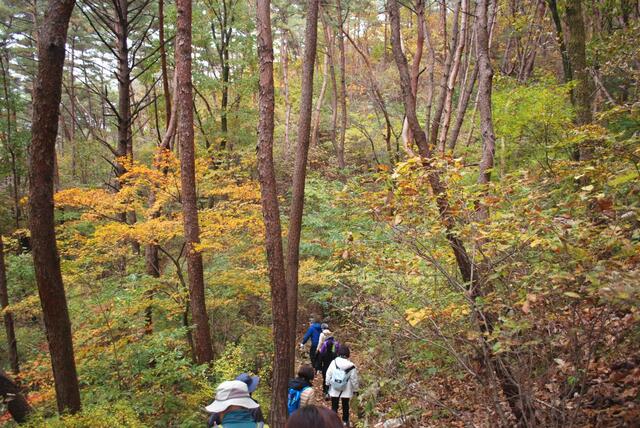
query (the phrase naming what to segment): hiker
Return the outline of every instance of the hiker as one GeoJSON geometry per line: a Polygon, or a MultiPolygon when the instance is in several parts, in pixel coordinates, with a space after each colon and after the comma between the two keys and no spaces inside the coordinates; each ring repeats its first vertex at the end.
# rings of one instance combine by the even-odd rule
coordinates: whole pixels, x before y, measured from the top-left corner
{"type": "Polygon", "coordinates": [[[336,413],[325,407],[321,407],[310,405],[301,408],[290,416],[286,424],[285,428],[342,428],[343,425],[336,413]]]}
{"type": "MultiPolygon", "coordinates": [[[[257,388],[260,380],[260,376],[252,376],[246,373],[242,373],[236,377],[235,380],[243,382],[247,385],[248,392],[251,399],[259,405],[255,399],[253,399],[252,394],[257,388]]],[[[258,407],[250,411],[253,417],[253,419],[257,424],[257,428],[261,428],[265,425],[265,420],[260,407],[258,407]]],[[[208,421],[208,426],[209,428],[223,425],[222,424],[221,418],[219,413],[212,413],[208,421]]]]}
{"type": "Polygon", "coordinates": [[[319,352],[324,342],[328,337],[333,336],[333,334],[329,328],[329,325],[326,323],[322,323],[321,326],[321,334],[320,334],[318,343],[317,348],[317,352],[319,352]]]}
{"type": "Polygon", "coordinates": [[[331,335],[329,335],[324,340],[321,346],[320,345],[316,356],[316,360],[318,363],[318,369],[321,370],[323,378],[323,392],[325,400],[329,400],[327,378],[327,372],[330,365],[337,356],[337,351],[340,346],[339,342],[331,335]]]}
{"type": "Polygon", "coordinates": [[[350,354],[349,348],[345,345],[340,345],[337,351],[337,356],[331,363],[327,371],[325,383],[329,386],[329,393],[333,411],[337,413],[341,401],[342,407],[342,419],[345,426],[349,427],[349,410],[350,400],[357,391],[359,386],[358,379],[357,370],[354,363],[349,360],[350,354]]]}
{"type": "Polygon", "coordinates": [[[231,381],[224,381],[217,387],[216,392],[215,400],[205,408],[208,412],[219,414],[224,428],[257,428],[260,426],[254,421],[254,417],[251,411],[254,409],[259,408],[259,404],[250,397],[247,384],[241,381],[235,380],[231,381]]]}
{"type": "Polygon", "coordinates": [[[311,404],[314,395],[314,391],[312,386],[312,382],[316,371],[309,364],[303,364],[299,369],[297,373],[297,377],[289,381],[287,407],[288,415],[290,415],[300,408],[311,404]]]}
{"type": "Polygon", "coordinates": [[[309,339],[311,340],[311,344],[309,354],[311,365],[315,367],[315,357],[319,339],[322,329],[321,324],[315,321],[315,317],[313,314],[309,319],[309,327],[303,338],[303,339],[300,345],[300,349],[304,350],[304,346],[309,339]]]}

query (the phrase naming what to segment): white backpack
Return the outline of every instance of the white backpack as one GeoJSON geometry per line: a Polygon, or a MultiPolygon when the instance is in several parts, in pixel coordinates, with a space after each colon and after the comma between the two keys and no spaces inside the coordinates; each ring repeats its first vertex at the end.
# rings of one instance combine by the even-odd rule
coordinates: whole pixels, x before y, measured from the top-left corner
{"type": "Polygon", "coordinates": [[[335,365],[335,369],[332,374],[331,383],[332,388],[337,391],[342,392],[345,390],[348,383],[350,379],[350,374],[353,369],[355,369],[355,364],[346,369],[340,368],[334,359],[335,365]]]}

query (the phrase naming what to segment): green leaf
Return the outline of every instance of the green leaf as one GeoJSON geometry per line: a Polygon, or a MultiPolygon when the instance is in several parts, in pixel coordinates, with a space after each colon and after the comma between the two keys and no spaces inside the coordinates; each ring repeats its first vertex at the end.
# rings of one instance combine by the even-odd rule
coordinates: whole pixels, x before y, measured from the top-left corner
{"type": "Polygon", "coordinates": [[[581,295],[575,292],[569,291],[568,292],[564,292],[563,294],[568,297],[579,299],[582,297],[581,295]]]}

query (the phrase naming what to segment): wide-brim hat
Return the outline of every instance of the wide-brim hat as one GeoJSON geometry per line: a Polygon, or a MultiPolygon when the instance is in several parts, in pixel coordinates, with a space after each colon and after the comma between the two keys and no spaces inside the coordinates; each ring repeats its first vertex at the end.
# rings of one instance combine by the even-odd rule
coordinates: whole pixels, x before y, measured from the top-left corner
{"type": "Polygon", "coordinates": [[[233,381],[226,381],[221,383],[216,390],[215,400],[209,405],[205,407],[206,411],[213,413],[219,413],[224,411],[230,406],[237,406],[249,409],[254,409],[259,407],[259,404],[252,399],[249,394],[247,385],[243,382],[235,380],[233,381]]]}
{"type": "Polygon", "coordinates": [[[249,394],[253,393],[257,388],[260,381],[260,377],[258,376],[252,376],[246,373],[242,373],[236,377],[235,380],[243,382],[247,385],[249,394]]]}

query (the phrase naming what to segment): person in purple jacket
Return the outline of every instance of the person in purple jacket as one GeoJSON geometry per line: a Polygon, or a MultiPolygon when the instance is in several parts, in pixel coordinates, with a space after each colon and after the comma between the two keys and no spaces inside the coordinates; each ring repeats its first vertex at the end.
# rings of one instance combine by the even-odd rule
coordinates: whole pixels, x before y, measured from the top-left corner
{"type": "Polygon", "coordinates": [[[303,338],[302,342],[300,344],[300,348],[303,349],[307,341],[311,340],[311,346],[309,352],[310,361],[312,366],[314,367],[316,366],[315,361],[319,339],[321,332],[322,332],[321,323],[317,322],[315,316],[311,315],[309,319],[309,327],[303,338]]]}

